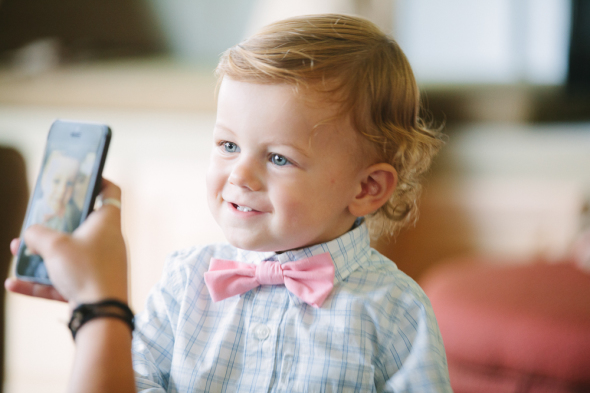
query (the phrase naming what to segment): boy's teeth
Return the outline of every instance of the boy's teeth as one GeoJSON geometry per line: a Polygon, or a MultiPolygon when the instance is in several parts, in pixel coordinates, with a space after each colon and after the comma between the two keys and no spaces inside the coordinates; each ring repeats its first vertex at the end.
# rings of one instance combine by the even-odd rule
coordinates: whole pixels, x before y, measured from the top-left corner
{"type": "Polygon", "coordinates": [[[248,207],[237,205],[237,210],[240,211],[245,212],[249,212],[253,210],[253,209],[248,207]]]}

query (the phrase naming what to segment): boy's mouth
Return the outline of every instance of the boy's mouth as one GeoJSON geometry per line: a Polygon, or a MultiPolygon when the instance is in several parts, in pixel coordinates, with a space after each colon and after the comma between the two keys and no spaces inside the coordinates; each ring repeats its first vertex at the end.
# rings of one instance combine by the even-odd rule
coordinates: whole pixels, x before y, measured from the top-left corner
{"type": "Polygon", "coordinates": [[[236,210],[243,212],[249,212],[253,211],[253,209],[249,207],[245,206],[241,206],[234,203],[231,204],[236,208],[236,210]]]}

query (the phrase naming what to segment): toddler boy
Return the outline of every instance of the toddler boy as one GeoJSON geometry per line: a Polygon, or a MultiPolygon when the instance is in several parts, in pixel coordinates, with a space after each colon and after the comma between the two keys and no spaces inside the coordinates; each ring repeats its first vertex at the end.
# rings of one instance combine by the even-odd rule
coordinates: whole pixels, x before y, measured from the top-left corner
{"type": "Polygon", "coordinates": [[[278,22],[225,52],[216,70],[220,81],[213,150],[207,180],[208,206],[230,243],[197,247],[172,254],[166,264],[164,274],[148,298],[145,312],[138,317],[133,346],[137,388],[141,391],[200,392],[273,391],[310,392],[450,392],[444,348],[430,303],[419,287],[390,261],[369,246],[369,234],[393,233],[414,217],[420,176],[441,144],[438,133],[427,128],[420,122],[418,90],[408,63],[398,45],[365,19],[341,15],[320,15],[294,18],[278,22]]]}

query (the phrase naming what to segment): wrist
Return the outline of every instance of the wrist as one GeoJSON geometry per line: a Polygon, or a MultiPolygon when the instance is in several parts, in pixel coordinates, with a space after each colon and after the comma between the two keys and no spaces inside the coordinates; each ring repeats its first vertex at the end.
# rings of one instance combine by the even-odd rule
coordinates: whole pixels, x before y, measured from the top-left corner
{"type": "Polygon", "coordinates": [[[93,288],[89,286],[86,290],[71,299],[72,307],[74,308],[82,304],[91,304],[100,302],[107,299],[111,299],[119,301],[124,304],[128,304],[127,288],[93,288]]]}
{"type": "Polygon", "coordinates": [[[132,333],[134,329],[134,314],[127,304],[117,299],[105,299],[98,302],[80,304],[72,311],[72,315],[68,326],[72,333],[73,338],[75,339],[78,332],[86,323],[99,318],[117,319],[123,322],[129,327],[132,333]]]}

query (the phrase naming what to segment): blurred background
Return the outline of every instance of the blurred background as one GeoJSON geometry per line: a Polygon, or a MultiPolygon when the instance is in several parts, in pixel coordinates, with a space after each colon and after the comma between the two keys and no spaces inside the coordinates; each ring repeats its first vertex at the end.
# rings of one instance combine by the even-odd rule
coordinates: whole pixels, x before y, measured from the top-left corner
{"type": "MultiPolygon", "coordinates": [[[[12,274],[7,242],[18,235],[27,200],[39,170],[47,131],[55,118],[109,123],[114,133],[104,175],[123,187],[123,225],[129,248],[132,307],[139,312],[151,286],[158,280],[166,255],[177,248],[223,240],[223,236],[209,214],[203,187],[215,114],[213,69],[222,52],[269,22],[293,15],[332,12],[362,15],[396,38],[410,60],[421,88],[426,118],[447,133],[448,141],[425,182],[418,225],[401,233],[396,240],[380,239],[375,245],[418,282],[426,271],[446,258],[474,253],[524,262],[534,258],[557,262],[565,258],[580,231],[589,225],[590,169],[590,2],[582,0],[241,0],[210,1],[202,0],[0,0],[0,194],[2,274],[12,274]]],[[[70,314],[66,305],[6,294],[4,317],[4,392],[64,392],[72,361],[73,345],[66,323],[70,314]]]]}

